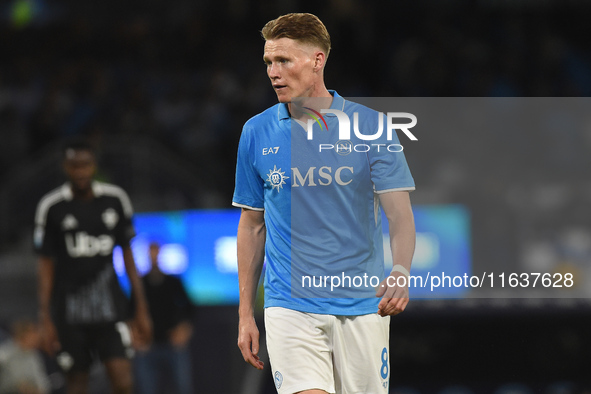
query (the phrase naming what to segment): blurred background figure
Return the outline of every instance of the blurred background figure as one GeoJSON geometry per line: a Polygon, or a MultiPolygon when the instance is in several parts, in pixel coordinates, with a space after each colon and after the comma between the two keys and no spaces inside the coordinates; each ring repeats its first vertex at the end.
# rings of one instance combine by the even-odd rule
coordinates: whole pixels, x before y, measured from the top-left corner
{"type": "Polygon", "coordinates": [[[135,360],[136,382],[137,394],[153,394],[157,393],[184,394],[193,393],[191,378],[191,362],[188,344],[192,335],[193,328],[191,323],[192,311],[192,305],[180,279],[174,276],[163,273],[159,266],[160,244],[152,241],[149,248],[151,265],[150,271],[142,278],[149,309],[153,320],[154,340],[152,344],[146,348],[139,347],[135,360]]]}
{"type": "Polygon", "coordinates": [[[50,382],[46,372],[43,360],[39,351],[40,339],[39,330],[37,324],[30,320],[26,319],[19,319],[14,322],[12,326],[12,337],[0,345],[0,394],[44,394],[50,392],[50,382]]]}
{"type": "Polygon", "coordinates": [[[125,191],[115,185],[96,181],[97,160],[93,147],[83,139],[72,139],[62,148],[63,168],[68,181],[45,195],[39,202],[35,219],[34,246],[38,254],[39,290],[39,313],[42,347],[45,352],[56,359],[66,376],[68,394],[88,394],[90,369],[100,359],[106,370],[114,394],[129,394],[133,392],[130,329],[134,331],[138,342],[150,343],[151,338],[151,325],[146,302],[130,245],[135,233],[132,222],[133,207],[125,191]],[[131,285],[131,293],[135,301],[135,309],[131,311],[124,292],[118,283],[113,264],[113,248],[121,246],[125,269],[131,285]]]}

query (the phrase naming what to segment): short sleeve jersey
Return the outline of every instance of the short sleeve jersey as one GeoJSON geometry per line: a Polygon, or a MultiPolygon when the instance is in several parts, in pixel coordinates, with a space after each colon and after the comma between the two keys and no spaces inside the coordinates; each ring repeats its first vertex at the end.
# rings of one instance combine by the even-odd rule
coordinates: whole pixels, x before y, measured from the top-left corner
{"type": "MultiPolygon", "coordinates": [[[[379,299],[375,297],[375,285],[384,278],[383,239],[378,194],[391,191],[414,191],[414,183],[396,134],[373,141],[360,140],[354,133],[348,141],[337,141],[335,134],[339,128],[338,117],[325,114],[322,121],[314,122],[312,141],[308,137],[306,126],[292,120],[286,104],[280,103],[246,121],[239,143],[233,206],[265,211],[266,238],[265,307],[279,306],[304,312],[339,315],[362,315],[376,312],[379,299]],[[332,277],[339,277],[339,288],[330,287],[332,277]],[[360,289],[356,285],[360,279],[367,284],[360,289]],[[368,283],[370,277],[376,278],[368,283]]],[[[331,107],[347,114],[352,122],[356,115],[359,129],[375,131],[381,114],[361,105],[344,99],[333,91],[329,91],[333,96],[331,107]]]]}
{"type": "Polygon", "coordinates": [[[92,185],[94,196],[91,200],[85,201],[74,199],[69,182],[45,195],[38,203],[35,219],[34,246],[38,254],[51,258],[54,262],[54,281],[51,301],[54,318],[59,322],[70,324],[94,324],[118,321],[127,317],[128,309],[128,300],[120,287],[113,266],[113,250],[116,245],[128,246],[135,233],[132,223],[133,208],[127,195],[121,188],[114,185],[94,181],[92,185]]]}

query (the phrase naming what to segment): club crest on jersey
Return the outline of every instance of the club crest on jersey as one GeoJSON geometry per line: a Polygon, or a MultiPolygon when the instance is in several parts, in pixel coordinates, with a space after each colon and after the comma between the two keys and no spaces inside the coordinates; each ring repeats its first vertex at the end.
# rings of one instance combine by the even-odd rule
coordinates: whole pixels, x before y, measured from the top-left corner
{"type": "Polygon", "coordinates": [[[111,230],[116,226],[119,219],[119,216],[116,211],[112,208],[107,208],[102,214],[102,219],[106,227],[110,230],[111,230]]]}
{"type": "Polygon", "coordinates": [[[268,176],[267,181],[272,187],[272,189],[276,189],[279,192],[280,187],[282,189],[284,184],[286,183],[285,180],[290,178],[287,176],[285,176],[285,172],[280,170],[282,169],[281,168],[277,169],[275,165],[274,166],[273,170],[270,170],[268,176]]]}
{"type": "Polygon", "coordinates": [[[276,371],[274,375],[274,379],[275,385],[277,389],[281,388],[283,382],[283,378],[282,374],[278,371],[276,371]]]}
{"type": "Polygon", "coordinates": [[[63,230],[70,230],[74,229],[78,227],[78,223],[76,219],[73,215],[69,214],[67,214],[64,218],[61,224],[63,230]]]}

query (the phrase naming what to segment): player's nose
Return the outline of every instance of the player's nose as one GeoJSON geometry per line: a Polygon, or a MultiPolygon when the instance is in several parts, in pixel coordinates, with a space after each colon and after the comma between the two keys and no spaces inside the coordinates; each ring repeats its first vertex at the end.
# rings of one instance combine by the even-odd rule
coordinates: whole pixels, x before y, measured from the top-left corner
{"type": "Polygon", "coordinates": [[[268,66],[267,71],[268,75],[270,79],[274,80],[275,79],[279,79],[280,77],[279,68],[276,64],[272,63],[268,66]]]}

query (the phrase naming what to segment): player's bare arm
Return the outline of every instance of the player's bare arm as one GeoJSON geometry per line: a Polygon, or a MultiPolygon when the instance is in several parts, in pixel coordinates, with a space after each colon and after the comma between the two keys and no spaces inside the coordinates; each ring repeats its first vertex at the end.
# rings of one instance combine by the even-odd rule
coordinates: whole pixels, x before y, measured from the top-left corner
{"type": "MultiPolygon", "coordinates": [[[[408,191],[394,191],[379,195],[381,205],[385,213],[388,221],[391,247],[392,251],[394,268],[398,265],[402,266],[409,273],[415,246],[415,237],[416,239],[414,220],[408,191]]],[[[388,277],[379,286],[376,296],[382,298],[378,306],[378,313],[382,316],[395,315],[404,311],[409,301],[408,281],[405,281],[406,286],[402,287],[394,286],[388,286],[388,277]]],[[[401,275],[405,275],[405,273],[395,270],[389,275],[395,279],[401,275]]],[[[396,283],[392,278],[390,283],[396,283]]]]}
{"type": "Polygon", "coordinates": [[[239,288],[240,299],[239,304],[239,323],[238,346],[242,353],[244,360],[256,368],[262,370],[265,364],[258,358],[259,346],[259,332],[254,317],[254,306],[257,288],[263,266],[266,231],[264,220],[264,212],[246,209],[242,209],[237,235],[239,288]]]}
{"type": "Polygon", "coordinates": [[[60,347],[55,326],[51,317],[50,304],[51,297],[54,281],[54,260],[45,256],[40,256],[38,260],[38,276],[39,319],[41,331],[42,349],[52,356],[58,351],[60,347]]]}
{"type": "Polygon", "coordinates": [[[121,248],[123,249],[123,256],[126,272],[129,278],[131,286],[131,290],[135,301],[135,312],[132,324],[132,331],[134,335],[134,340],[138,345],[143,346],[147,345],[151,342],[152,336],[152,324],[145,295],[142,284],[137,271],[132,251],[129,245],[121,248]]]}

